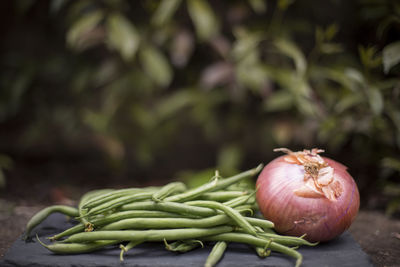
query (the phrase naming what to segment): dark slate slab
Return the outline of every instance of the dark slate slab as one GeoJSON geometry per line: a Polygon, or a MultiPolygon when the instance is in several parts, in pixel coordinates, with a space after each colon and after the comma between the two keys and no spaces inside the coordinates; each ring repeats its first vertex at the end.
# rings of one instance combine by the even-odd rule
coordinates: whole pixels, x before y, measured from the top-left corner
{"type": "MultiPolygon", "coordinates": [[[[47,267],[78,267],[82,266],[89,267],[112,266],[139,266],[143,267],[156,266],[165,267],[180,266],[184,267],[191,266],[203,266],[211,249],[211,245],[182,254],[179,254],[165,250],[162,243],[146,243],[136,247],[126,253],[124,262],[119,261],[120,249],[116,246],[112,246],[107,249],[87,254],[73,255],[56,255],[46,249],[36,241],[26,242],[18,239],[12,246],[0,262],[0,266],[8,267],[12,266],[47,267]]],[[[308,267],[314,266],[323,267],[349,266],[353,267],[357,266],[364,267],[373,266],[369,258],[354,240],[349,233],[345,233],[338,238],[330,242],[313,247],[302,247],[298,250],[303,256],[303,266],[308,267]]],[[[223,259],[218,263],[217,267],[246,266],[252,267],[259,266],[294,266],[295,261],[291,258],[278,253],[272,253],[270,257],[261,260],[255,253],[251,247],[243,244],[230,243],[223,259]]],[[[42,240],[69,227],[74,224],[65,221],[65,216],[58,214],[53,214],[34,230],[42,240]]]]}

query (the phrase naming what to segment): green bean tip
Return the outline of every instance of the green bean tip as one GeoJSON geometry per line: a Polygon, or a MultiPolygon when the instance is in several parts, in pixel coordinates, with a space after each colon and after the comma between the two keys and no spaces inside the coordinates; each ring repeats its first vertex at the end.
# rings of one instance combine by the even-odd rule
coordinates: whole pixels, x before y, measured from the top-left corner
{"type": "Polygon", "coordinates": [[[36,238],[39,243],[43,246],[48,249],[49,248],[48,245],[47,245],[43,242],[42,242],[38,236],[38,234],[36,234],[36,238]]]}
{"type": "Polygon", "coordinates": [[[264,166],[264,164],[260,163],[254,170],[255,174],[259,173],[263,168],[264,166]]]}

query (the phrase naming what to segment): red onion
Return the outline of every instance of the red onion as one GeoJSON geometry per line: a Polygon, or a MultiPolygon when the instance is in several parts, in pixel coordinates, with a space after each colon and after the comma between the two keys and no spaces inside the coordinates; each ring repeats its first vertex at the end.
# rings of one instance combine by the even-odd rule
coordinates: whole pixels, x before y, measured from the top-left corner
{"type": "Polygon", "coordinates": [[[317,155],[324,150],[315,149],[293,152],[284,148],[273,150],[282,151],[288,154],[277,158],[264,167],[257,181],[257,202],[261,212],[265,218],[274,222],[276,231],[286,235],[300,236],[306,234],[305,239],[313,242],[318,241],[329,241],[347,230],[355,218],[359,208],[359,193],[356,183],[347,171],[345,166],[331,159],[317,155]]]}

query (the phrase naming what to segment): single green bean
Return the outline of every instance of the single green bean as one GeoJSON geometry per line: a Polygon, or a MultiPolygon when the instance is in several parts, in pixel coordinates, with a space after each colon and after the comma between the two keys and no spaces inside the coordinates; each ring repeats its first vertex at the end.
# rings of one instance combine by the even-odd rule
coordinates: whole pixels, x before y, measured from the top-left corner
{"type": "MultiPolygon", "coordinates": [[[[121,220],[131,218],[136,218],[140,217],[149,218],[175,218],[177,217],[182,218],[183,215],[178,214],[174,213],[160,211],[142,210],[133,210],[131,211],[127,211],[117,212],[109,215],[96,218],[91,221],[94,228],[98,228],[104,225],[112,223],[121,220]]],[[[80,223],[64,231],[49,238],[51,240],[58,240],[64,237],[81,232],[85,230],[85,224],[80,223]]]]}
{"type": "MultiPolygon", "coordinates": [[[[121,207],[120,211],[136,211],[134,210],[161,211],[170,212],[180,214],[184,216],[191,217],[208,217],[223,213],[214,209],[187,205],[183,203],[167,202],[161,202],[157,203],[152,201],[143,201],[145,202],[140,202],[128,204],[121,207]]],[[[252,205],[242,205],[234,208],[235,210],[240,212],[249,211],[253,215],[252,205]]]]}
{"type": "Polygon", "coordinates": [[[251,177],[255,175],[260,172],[264,165],[260,164],[260,165],[253,169],[243,172],[231,177],[223,179],[219,179],[218,177],[210,182],[201,186],[187,191],[181,194],[174,195],[169,197],[165,199],[166,201],[177,202],[183,202],[188,201],[194,199],[203,194],[208,192],[220,190],[225,188],[237,182],[246,178],[251,177]]]}
{"type": "Polygon", "coordinates": [[[33,216],[28,222],[26,228],[26,232],[24,236],[25,241],[29,236],[32,230],[39,224],[47,218],[50,214],[58,212],[66,215],[71,217],[75,217],[79,215],[79,210],[73,207],[62,205],[54,205],[45,208],[40,211],[33,216]]]}
{"type": "Polygon", "coordinates": [[[225,205],[230,207],[234,207],[246,204],[247,203],[253,203],[255,202],[254,198],[253,201],[252,198],[253,198],[253,194],[249,195],[247,195],[238,197],[234,199],[224,202],[222,203],[225,205]]]}
{"type": "Polygon", "coordinates": [[[210,192],[204,193],[196,198],[197,199],[205,200],[209,200],[221,202],[228,201],[237,197],[238,197],[250,194],[249,193],[248,191],[218,191],[214,192],[210,192]]]}
{"type": "Polygon", "coordinates": [[[170,212],[179,213],[179,214],[206,217],[212,216],[218,214],[215,210],[208,208],[198,207],[187,205],[182,203],[168,202],[163,201],[158,203],[151,201],[144,201],[123,205],[120,209],[120,211],[135,210],[154,210],[170,212]]]}
{"type": "Polygon", "coordinates": [[[296,267],[300,267],[302,260],[302,255],[297,251],[272,241],[261,238],[256,237],[248,234],[242,233],[222,233],[224,234],[219,234],[212,236],[204,237],[200,239],[206,241],[219,241],[234,242],[245,243],[251,245],[261,247],[265,247],[267,244],[271,250],[279,252],[287,255],[296,259],[296,267]]]}
{"type": "Polygon", "coordinates": [[[120,197],[133,194],[140,192],[153,192],[159,189],[157,188],[159,187],[147,187],[143,188],[130,188],[115,190],[111,190],[113,191],[98,196],[94,198],[87,201],[83,207],[84,208],[90,209],[100,205],[104,203],[120,197]]]}
{"type": "Polygon", "coordinates": [[[246,178],[252,177],[258,174],[263,168],[263,164],[259,164],[257,167],[238,174],[233,176],[229,178],[224,179],[220,181],[219,182],[216,188],[214,188],[214,191],[223,189],[240,181],[246,178]]]}
{"type": "Polygon", "coordinates": [[[218,202],[212,201],[206,201],[199,200],[195,201],[191,201],[191,205],[195,205],[196,206],[209,208],[213,209],[217,209],[222,211],[227,215],[233,219],[239,226],[243,228],[246,232],[255,236],[257,235],[256,231],[252,225],[244,219],[242,215],[236,210],[230,207],[224,205],[218,202]]]}
{"type": "Polygon", "coordinates": [[[98,197],[101,197],[102,195],[111,193],[115,190],[111,189],[100,189],[96,190],[93,190],[85,193],[81,198],[78,206],[80,206],[85,209],[85,205],[94,199],[98,197]]]}
{"type": "Polygon", "coordinates": [[[214,179],[213,179],[208,183],[202,185],[196,188],[187,191],[180,194],[174,195],[166,198],[165,201],[172,202],[182,202],[190,200],[196,198],[206,192],[212,191],[217,185],[218,181],[218,177],[214,179]]]}
{"type": "MultiPolygon", "coordinates": [[[[114,230],[137,229],[157,229],[180,228],[204,228],[216,226],[226,224],[236,225],[234,221],[230,217],[225,214],[220,214],[213,216],[199,219],[187,218],[134,218],[122,219],[106,225],[100,229],[103,230],[114,230]]],[[[241,212],[245,213],[245,211],[238,211],[241,212]]],[[[246,221],[249,218],[245,217],[246,221]]]]}
{"type": "Polygon", "coordinates": [[[121,262],[124,261],[123,254],[131,249],[136,246],[144,242],[140,241],[130,241],[126,246],[120,245],[121,252],[120,253],[120,260],[121,262]]]}
{"type": "Polygon", "coordinates": [[[153,193],[151,192],[141,192],[121,197],[112,200],[108,202],[102,204],[88,211],[88,213],[84,216],[90,216],[98,214],[103,213],[106,211],[114,209],[119,207],[125,204],[128,204],[134,202],[150,199],[153,193]]]}
{"type": "Polygon", "coordinates": [[[304,245],[311,246],[315,246],[319,244],[319,242],[312,243],[306,240],[301,237],[285,236],[276,234],[266,233],[259,233],[259,236],[262,238],[272,239],[274,241],[283,245],[292,246],[297,246],[304,245]]]}
{"type": "Polygon", "coordinates": [[[165,248],[170,251],[179,252],[183,253],[186,252],[190,251],[200,246],[203,247],[204,247],[203,243],[199,240],[192,239],[184,240],[179,240],[174,242],[170,244],[164,239],[165,248]]]}
{"type": "Polygon", "coordinates": [[[217,215],[201,219],[175,218],[136,218],[120,220],[116,222],[106,225],[100,229],[103,230],[115,230],[138,229],[157,229],[180,228],[205,228],[209,227],[216,226],[228,223],[231,219],[227,216],[222,215],[217,215]]]}
{"type": "Polygon", "coordinates": [[[246,219],[249,223],[253,225],[258,226],[264,229],[269,229],[274,228],[274,223],[268,220],[264,219],[255,218],[251,217],[246,217],[246,219]]]}
{"type": "Polygon", "coordinates": [[[222,258],[227,247],[227,242],[223,241],[218,241],[213,247],[213,248],[208,257],[204,266],[205,267],[212,267],[216,265],[222,258]]]}
{"type": "Polygon", "coordinates": [[[230,226],[217,226],[219,227],[205,228],[190,228],[178,229],[156,230],[132,230],[110,231],[102,231],[84,232],[73,235],[61,242],[68,243],[78,243],[95,241],[100,240],[109,240],[132,241],[156,241],[171,240],[192,239],[211,235],[215,235],[221,233],[231,232],[234,228],[230,226]]]}
{"type": "Polygon", "coordinates": [[[151,198],[153,201],[158,202],[162,201],[164,199],[169,196],[174,194],[183,192],[187,189],[185,184],[181,182],[173,182],[164,186],[158,191],[154,193],[153,194],[151,198]]]}
{"type": "Polygon", "coordinates": [[[49,250],[57,254],[77,254],[90,252],[104,248],[104,247],[120,243],[120,241],[118,240],[100,240],[88,243],[53,243],[48,245],[44,243],[37,237],[37,239],[41,245],[48,249],[49,250]]]}

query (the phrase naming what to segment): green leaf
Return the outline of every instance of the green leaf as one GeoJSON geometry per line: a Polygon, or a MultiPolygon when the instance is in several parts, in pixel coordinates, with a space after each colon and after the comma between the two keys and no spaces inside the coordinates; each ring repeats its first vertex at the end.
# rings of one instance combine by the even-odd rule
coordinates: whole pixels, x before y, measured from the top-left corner
{"type": "Polygon", "coordinates": [[[191,18],[193,22],[198,36],[200,40],[205,41],[210,39],[216,35],[219,31],[220,26],[215,14],[210,6],[207,1],[203,0],[188,0],[187,4],[188,6],[188,11],[191,18]]]}
{"type": "Polygon", "coordinates": [[[158,26],[162,26],[169,21],[179,7],[180,3],[181,4],[182,0],[163,0],[158,6],[152,17],[151,21],[153,25],[158,26]]]}
{"type": "Polygon", "coordinates": [[[341,69],[331,68],[326,68],[319,66],[316,68],[312,68],[312,75],[315,77],[327,79],[331,80],[337,83],[343,87],[350,90],[355,91],[357,91],[358,87],[351,78],[350,78],[346,75],[345,71],[341,69]]]}
{"type": "Polygon", "coordinates": [[[83,117],[84,122],[94,130],[97,132],[103,133],[107,132],[108,127],[110,122],[110,118],[106,115],[102,113],[93,111],[88,109],[84,112],[83,117]]]}
{"type": "Polygon", "coordinates": [[[238,63],[236,70],[236,77],[239,83],[246,87],[253,89],[255,92],[260,91],[267,84],[269,79],[267,78],[266,73],[263,67],[259,64],[252,64],[250,65],[246,64],[242,64],[238,63]]]}
{"type": "Polygon", "coordinates": [[[245,60],[247,65],[248,62],[253,63],[258,60],[258,52],[257,47],[260,42],[261,42],[262,38],[263,37],[259,34],[252,33],[250,34],[246,32],[238,30],[236,35],[238,39],[234,42],[233,48],[231,52],[232,56],[235,61],[241,61],[245,60]]]}
{"type": "Polygon", "coordinates": [[[391,68],[392,68],[400,62],[400,41],[397,41],[386,46],[383,50],[383,59],[384,73],[387,74],[388,74],[391,68]]]}
{"type": "Polygon", "coordinates": [[[344,73],[351,81],[360,85],[365,85],[366,83],[366,81],[364,75],[358,70],[354,68],[346,68],[344,71],[344,73]]]}
{"type": "Polygon", "coordinates": [[[138,49],[140,41],[140,36],[134,25],[122,15],[118,13],[112,13],[107,19],[107,26],[108,38],[107,42],[110,48],[117,50],[125,61],[129,61],[133,59],[138,49]]]}
{"type": "Polygon", "coordinates": [[[70,29],[68,30],[66,40],[67,38],[67,43],[70,47],[77,48],[79,45],[79,41],[82,36],[86,34],[97,26],[103,18],[103,12],[98,10],[84,15],[74,23],[70,29]]]}
{"type": "Polygon", "coordinates": [[[307,67],[307,63],[303,53],[302,52],[296,45],[288,40],[283,39],[279,39],[274,42],[276,47],[284,54],[289,57],[292,58],[295,64],[297,72],[301,77],[305,74],[307,67]]]}
{"type": "Polygon", "coordinates": [[[400,172],[400,159],[393,158],[389,157],[382,159],[382,164],[385,168],[389,168],[397,171],[400,172]]]}
{"type": "Polygon", "coordinates": [[[231,175],[238,171],[239,166],[242,160],[241,150],[240,149],[237,145],[233,144],[234,145],[228,145],[224,147],[219,151],[218,156],[217,162],[218,170],[225,175],[231,175]]]}
{"type": "Polygon", "coordinates": [[[325,39],[325,33],[323,29],[319,26],[317,26],[315,32],[315,41],[317,45],[319,45],[323,43],[325,39]]]}
{"type": "Polygon", "coordinates": [[[288,89],[295,98],[301,96],[305,97],[309,97],[311,93],[311,89],[308,83],[303,77],[299,77],[296,72],[292,70],[284,68],[279,68],[275,66],[265,66],[264,68],[269,78],[279,84],[280,88],[288,89]]]}
{"type": "Polygon", "coordinates": [[[268,97],[264,103],[264,110],[269,112],[276,111],[280,111],[287,110],[291,108],[293,104],[293,95],[289,92],[285,90],[281,90],[274,93],[268,97]]]}
{"type": "Polygon", "coordinates": [[[337,103],[334,108],[335,112],[340,113],[342,113],[348,109],[353,107],[362,102],[363,100],[363,98],[359,95],[361,94],[351,93],[341,98],[337,103]]]}
{"type": "Polygon", "coordinates": [[[173,77],[173,73],[168,61],[164,55],[155,47],[150,45],[146,45],[141,49],[139,54],[141,63],[146,74],[153,80],[155,84],[165,87],[169,85],[173,77]]]}
{"type": "Polygon", "coordinates": [[[371,88],[368,88],[367,92],[369,103],[374,114],[376,115],[380,115],[382,111],[384,106],[384,102],[383,97],[381,93],[378,88],[373,87],[369,87],[371,88]]]}
{"type": "Polygon", "coordinates": [[[285,11],[289,6],[295,2],[295,0],[278,0],[278,8],[283,11],[285,11]]]}
{"type": "Polygon", "coordinates": [[[381,57],[376,55],[377,50],[376,47],[370,46],[371,47],[367,47],[359,46],[359,52],[361,61],[364,66],[371,69],[377,67],[381,65],[381,57]]]}
{"type": "Polygon", "coordinates": [[[252,8],[256,13],[261,14],[265,12],[266,12],[267,8],[267,4],[265,0],[248,0],[252,8]]]}
{"type": "Polygon", "coordinates": [[[385,33],[392,24],[400,24],[400,17],[393,14],[394,15],[390,15],[385,18],[382,19],[379,24],[376,31],[379,39],[383,39],[385,33]]]}
{"type": "Polygon", "coordinates": [[[300,113],[301,113],[306,116],[310,116],[314,117],[314,116],[318,115],[317,109],[316,105],[312,102],[312,100],[303,96],[297,96],[295,99],[296,106],[300,113]]]}
{"type": "Polygon", "coordinates": [[[339,53],[343,51],[343,48],[341,44],[331,43],[324,43],[320,45],[320,49],[321,53],[328,54],[330,54],[339,53]]]}
{"type": "Polygon", "coordinates": [[[330,25],[326,28],[325,33],[325,40],[327,41],[331,41],[336,35],[339,29],[336,23],[334,23],[330,25]]]}
{"type": "Polygon", "coordinates": [[[141,105],[132,105],[131,109],[130,110],[131,119],[140,126],[141,129],[146,131],[150,130],[154,130],[155,126],[159,123],[157,119],[152,112],[141,105]]]}
{"type": "Polygon", "coordinates": [[[210,181],[211,179],[215,174],[215,169],[211,168],[207,169],[201,170],[197,170],[196,171],[190,170],[182,171],[177,175],[179,180],[183,181],[188,187],[189,188],[195,188],[200,186],[210,181]]]}
{"type": "Polygon", "coordinates": [[[159,118],[168,118],[174,115],[189,105],[195,100],[196,96],[191,90],[180,90],[165,98],[157,105],[156,112],[159,118]]]}

